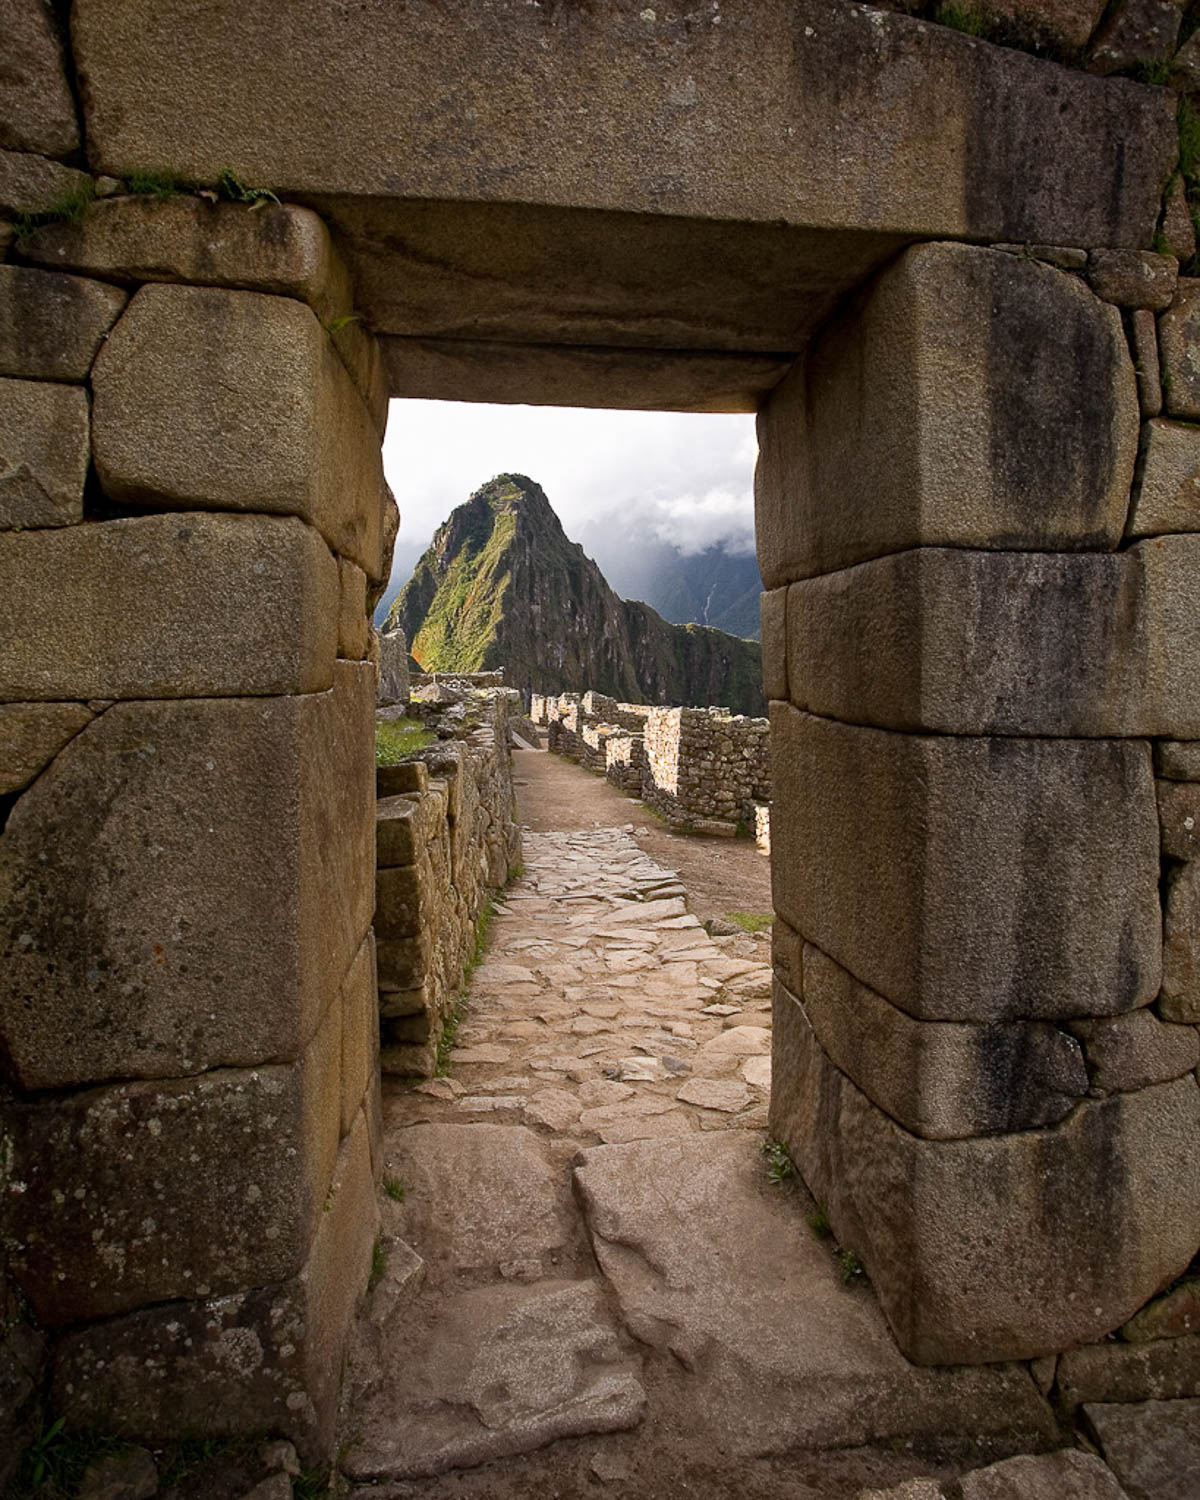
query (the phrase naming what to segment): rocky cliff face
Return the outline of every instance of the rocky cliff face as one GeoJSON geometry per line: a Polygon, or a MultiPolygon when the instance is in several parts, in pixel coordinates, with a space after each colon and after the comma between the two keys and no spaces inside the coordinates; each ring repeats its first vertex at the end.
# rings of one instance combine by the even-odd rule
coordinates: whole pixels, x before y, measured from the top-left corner
{"type": "Polygon", "coordinates": [[[403,628],[414,657],[429,671],[475,671],[504,666],[508,683],[526,692],[596,689],[623,700],[684,704],[726,704],[736,712],[764,713],[759,645],[708,627],[670,625],[645,604],[623,601],[609,587],[596,564],[566,536],[541,487],[523,475],[504,474],[487,483],[448,517],[390,610],[386,628],[403,628]]]}

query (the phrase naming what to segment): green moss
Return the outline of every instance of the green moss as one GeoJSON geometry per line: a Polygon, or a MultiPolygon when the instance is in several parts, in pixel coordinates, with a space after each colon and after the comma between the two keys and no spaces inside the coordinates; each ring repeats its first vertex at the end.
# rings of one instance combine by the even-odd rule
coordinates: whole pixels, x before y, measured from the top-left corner
{"type": "Polygon", "coordinates": [[[437,736],[419,721],[405,717],[398,719],[376,722],[376,766],[387,766],[399,764],[409,756],[434,742],[437,736]]]}
{"type": "Polygon", "coordinates": [[[74,225],[80,223],[94,202],[96,194],[94,181],[89,178],[50,203],[43,210],[17,215],[13,222],[18,242],[28,238],[35,230],[51,223],[66,223],[74,225]]]}
{"type": "Polygon", "coordinates": [[[727,913],[727,919],[749,933],[756,933],[767,930],[771,927],[774,920],[774,912],[756,913],[738,911],[727,913]]]}
{"type": "Polygon", "coordinates": [[[166,169],[130,172],[126,180],[126,186],[132,195],[164,201],[182,195],[188,188],[172,171],[166,169]]]}
{"type": "Polygon", "coordinates": [[[227,201],[251,205],[270,203],[279,205],[280,201],[274,192],[264,188],[245,186],[230,168],[226,167],[219,172],[217,182],[217,193],[227,201]]]}
{"type": "Polygon", "coordinates": [[[987,34],[988,30],[987,18],[975,7],[955,3],[951,0],[945,2],[935,6],[931,19],[936,23],[971,36],[981,37],[987,34]]]}

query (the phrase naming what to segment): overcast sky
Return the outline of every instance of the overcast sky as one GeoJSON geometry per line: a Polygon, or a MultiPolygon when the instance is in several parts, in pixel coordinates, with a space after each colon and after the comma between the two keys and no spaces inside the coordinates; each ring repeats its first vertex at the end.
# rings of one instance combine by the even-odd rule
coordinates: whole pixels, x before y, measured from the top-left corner
{"type": "Polygon", "coordinates": [[[522,472],[541,485],[570,538],[589,548],[589,532],[602,525],[608,537],[622,534],[633,548],[647,535],[672,541],[689,553],[720,543],[737,552],[753,551],[752,479],[756,448],[753,416],[700,415],[401,400],[392,401],[383,453],[385,470],[402,513],[392,582],[403,583],[437,527],[455,507],[499,472],[522,472]]]}

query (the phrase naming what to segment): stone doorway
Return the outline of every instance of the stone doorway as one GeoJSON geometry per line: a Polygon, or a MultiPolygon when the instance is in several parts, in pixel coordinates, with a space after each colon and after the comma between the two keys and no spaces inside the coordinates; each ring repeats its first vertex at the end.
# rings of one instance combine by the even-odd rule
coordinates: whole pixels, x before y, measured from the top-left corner
{"type": "Polygon", "coordinates": [[[3,700],[32,776],[7,792],[6,1209],[10,1272],[55,1334],[55,1401],[75,1420],[116,1419],[135,1375],[161,1426],[277,1425],[318,1450],[329,1440],[329,1350],[338,1346],[369,1249],[370,1098],[343,1099],[344,1060],[369,1034],[361,996],[370,810],[365,606],[392,511],[379,492],[376,413],[388,393],[763,411],[759,535],[781,809],[773,841],[781,931],[775,1127],[870,1270],[902,1348],[929,1363],[1037,1357],[1107,1334],[1186,1265],[1198,1242],[1190,807],[1196,726],[1193,517],[1178,501],[1179,426],[1196,417],[1191,290],[1172,255],[1150,253],[1178,150],[1174,96],[841,0],[781,0],[685,13],[510,3],[363,9],[350,29],[322,3],[295,7],[289,48],[277,47],[278,8],[249,3],[214,29],[191,7],[78,0],[69,41],[45,52],[72,131],[30,106],[9,139],[65,192],[86,176],[112,199],[10,246],[4,281],[17,332],[5,377],[32,385],[17,431],[71,433],[75,460],[52,521],[35,489],[4,536],[3,700]],[[176,182],[277,190],[289,209],[179,195],[152,222],[121,188],[168,165],[176,182]],[[201,913],[214,933],[165,995],[163,975],[201,913]],[[244,791],[245,814],[214,822],[213,779],[227,808],[244,791]],[[131,1026],[130,985],[150,1021],[131,1026]],[[188,883],[160,875],[165,850],[188,883]],[[70,878],[46,879],[47,850],[70,878]]]}

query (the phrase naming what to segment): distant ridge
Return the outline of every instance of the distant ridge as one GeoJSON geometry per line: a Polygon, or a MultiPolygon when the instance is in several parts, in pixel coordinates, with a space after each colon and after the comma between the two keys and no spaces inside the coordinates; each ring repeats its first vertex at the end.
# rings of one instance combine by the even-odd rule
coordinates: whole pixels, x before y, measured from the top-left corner
{"type": "Polygon", "coordinates": [[[414,657],[429,671],[477,671],[504,666],[508,683],[527,693],[594,688],[623,700],[697,705],[725,704],[736,712],[759,714],[765,712],[759,644],[707,626],[670,624],[646,604],[619,599],[596,565],[565,533],[542,488],[523,474],[501,474],[480,488],[444,522],[389,611],[386,628],[403,628],[414,657]]]}

